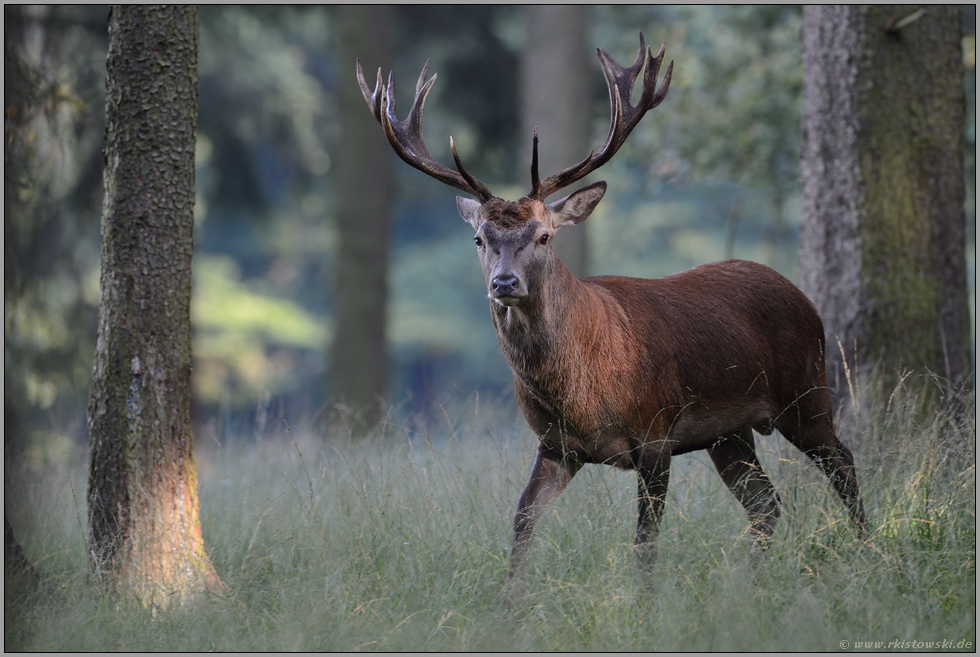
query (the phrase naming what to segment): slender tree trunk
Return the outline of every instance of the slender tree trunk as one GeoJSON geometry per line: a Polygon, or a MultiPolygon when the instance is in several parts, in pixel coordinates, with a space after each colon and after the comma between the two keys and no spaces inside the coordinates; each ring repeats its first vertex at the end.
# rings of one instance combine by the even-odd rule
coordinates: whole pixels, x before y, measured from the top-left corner
{"type": "Polygon", "coordinates": [[[100,317],[89,404],[90,465],[88,498],[90,558],[94,572],[107,589],[159,607],[207,589],[220,590],[221,584],[205,550],[201,532],[189,408],[192,362],[190,308],[193,237],[194,167],[197,85],[198,16],[197,7],[115,6],[110,12],[107,69],[107,100],[100,317]]]}
{"type": "MultiPolygon", "coordinates": [[[[585,5],[534,5],[527,8],[527,32],[521,70],[522,115],[521,152],[526,152],[529,171],[533,132],[537,126],[539,141],[539,168],[542,179],[583,159],[599,145],[591,143],[591,88],[599,69],[589,57],[594,51],[589,42],[592,9],[585,5]]],[[[585,222],[575,226],[565,228],[555,237],[555,246],[561,261],[580,277],[588,275],[588,240],[585,222]]]]}
{"type": "Polygon", "coordinates": [[[389,382],[389,357],[386,337],[387,285],[394,189],[392,153],[365,104],[355,77],[355,61],[359,58],[372,85],[377,66],[391,66],[388,50],[393,10],[386,6],[346,5],[340,9],[340,23],[343,27],[339,48],[340,124],[343,128],[339,145],[337,189],[337,222],[341,238],[334,289],[336,330],[332,343],[328,389],[336,401],[352,415],[354,428],[364,430],[376,424],[383,412],[389,382]]]}
{"type": "Polygon", "coordinates": [[[816,304],[826,327],[829,383],[841,394],[847,389],[838,341],[842,344],[851,369],[880,365],[887,395],[899,369],[929,370],[959,384],[970,374],[970,348],[965,266],[963,154],[964,101],[959,7],[932,5],[928,6],[807,6],[802,17],[804,84],[802,152],[802,213],[800,235],[800,286],[816,304]]]}

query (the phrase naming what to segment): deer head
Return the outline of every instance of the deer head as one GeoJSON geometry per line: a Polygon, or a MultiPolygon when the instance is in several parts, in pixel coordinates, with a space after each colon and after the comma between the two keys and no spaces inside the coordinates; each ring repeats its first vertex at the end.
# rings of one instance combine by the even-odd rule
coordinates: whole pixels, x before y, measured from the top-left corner
{"type": "Polygon", "coordinates": [[[527,196],[511,203],[495,197],[483,203],[457,196],[457,207],[461,216],[477,230],[474,239],[482,265],[490,299],[503,306],[517,306],[538,291],[539,283],[549,277],[540,275],[556,267],[557,255],[552,247],[552,239],[559,228],[579,223],[589,216],[605,193],[606,182],[597,182],[549,205],[527,196]]]}
{"type": "Polygon", "coordinates": [[[667,94],[674,62],[669,64],[659,88],[656,84],[665,49],[664,44],[655,58],[640,32],[640,48],[634,63],[625,69],[599,47],[597,53],[609,90],[611,118],[608,134],[598,153],[594,151],[581,161],[543,180],[538,176],[538,139],[536,130],[533,138],[530,192],[517,201],[507,201],[494,196],[488,187],[466,171],[461,162],[451,136],[450,145],[456,168],[456,172],[436,161],[428,152],[422,135],[422,114],[425,102],[437,76],[427,79],[429,61],[425,65],[417,83],[414,101],[407,118],[401,121],[396,117],[393,74],[389,74],[387,86],[383,85],[380,67],[374,91],[367,85],[358,59],[357,76],[364,98],[396,153],[409,165],[477,199],[457,197],[457,206],[461,215],[476,231],[475,240],[484,270],[490,298],[504,307],[520,305],[534,290],[541,278],[538,274],[556,265],[557,257],[551,246],[552,237],[559,228],[579,223],[589,216],[605,193],[606,182],[595,183],[550,204],[544,203],[548,197],[593,172],[612,158],[647,111],[659,105],[667,94]],[[635,108],[629,103],[633,85],[642,70],[643,74],[642,94],[635,108]]]}

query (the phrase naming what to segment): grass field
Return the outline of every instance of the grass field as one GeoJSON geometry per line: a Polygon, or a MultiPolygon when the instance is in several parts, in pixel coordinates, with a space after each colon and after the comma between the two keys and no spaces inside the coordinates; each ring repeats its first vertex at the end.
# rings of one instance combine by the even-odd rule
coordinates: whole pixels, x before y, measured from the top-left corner
{"type": "Polygon", "coordinates": [[[976,424],[972,395],[954,411],[923,411],[914,397],[899,391],[883,409],[866,402],[851,409],[839,431],[854,452],[872,532],[858,540],[824,478],[778,435],[758,438],[761,458],[785,504],[767,563],[757,575],[748,569],[746,518],[702,452],[676,458],[673,463],[667,512],[660,535],[660,560],[650,581],[640,579],[630,549],[635,516],[635,475],[587,465],[534,530],[522,606],[510,611],[499,602],[510,542],[510,520],[530,469],[535,439],[511,404],[462,403],[422,429],[410,423],[388,423],[380,435],[352,445],[341,426],[324,436],[294,428],[256,443],[203,439],[197,450],[204,536],[210,555],[231,593],[155,614],[99,595],[87,576],[84,455],[36,462],[11,489],[19,491],[6,502],[21,542],[42,577],[42,587],[5,606],[5,649],[46,651],[463,650],[498,651],[533,650],[645,651],[652,650],[863,650],[863,642],[878,642],[881,649],[976,649],[976,424]]]}

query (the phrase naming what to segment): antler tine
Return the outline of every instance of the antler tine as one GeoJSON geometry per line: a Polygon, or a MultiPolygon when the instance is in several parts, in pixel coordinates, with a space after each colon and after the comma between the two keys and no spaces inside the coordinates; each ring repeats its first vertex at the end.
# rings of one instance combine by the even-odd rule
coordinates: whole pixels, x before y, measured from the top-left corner
{"type": "MultiPolygon", "coordinates": [[[[584,173],[579,173],[593,161],[594,151],[583,160],[549,177],[543,181],[539,181],[535,186],[535,179],[537,175],[537,166],[532,166],[532,188],[527,197],[532,199],[543,200],[560,189],[572,184],[586,175],[597,167],[591,167],[584,173]]],[[[535,141],[535,147],[532,159],[532,165],[536,161],[537,150],[535,141]]]]}
{"type": "Polygon", "coordinates": [[[673,61],[669,64],[660,87],[656,89],[656,80],[660,70],[665,52],[665,45],[662,44],[661,48],[656,57],[652,58],[649,50],[647,54],[647,67],[644,75],[643,88],[643,92],[644,96],[640,103],[651,109],[657,106],[663,101],[666,96],[672,75],[673,61]],[[653,95],[648,100],[646,96],[649,92],[653,95]]]}
{"type": "MultiPolygon", "coordinates": [[[[416,89],[416,96],[419,94],[426,80],[427,74],[431,60],[427,59],[422,71],[417,82],[416,89]]],[[[434,79],[438,76],[434,74],[433,79],[434,79]]]]}
{"type": "Polygon", "coordinates": [[[577,164],[549,177],[539,185],[532,184],[531,198],[543,200],[553,193],[579,180],[608,162],[625,142],[628,136],[648,110],[657,106],[666,98],[674,62],[670,63],[659,88],[656,82],[665,51],[664,43],[655,59],[652,55],[652,51],[646,44],[641,31],[639,35],[640,46],[636,59],[629,68],[622,67],[601,48],[596,48],[610,96],[610,127],[605,141],[598,154],[593,153],[577,164]],[[641,71],[644,72],[641,96],[636,108],[630,104],[630,98],[635,80],[641,71]]]}
{"type": "Polygon", "coordinates": [[[538,193],[540,192],[541,182],[539,176],[539,170],[538,165],[539,161],[538,156],[538,140],[537,127],[535,125],[533,137],[531,175],[531,190],[528,196],[531,198],[537,198],[538,193]]]}
{"type": "MultiPolygon", "coordinates": [[[[395,82],[393,76],[393,71],[389,71],[388,82],[387,86],[384,90],[383,93],[387,106],[387,110],[383,113],[387,115],[390,111],[390,115],[397,121],[396,117],[395,82]]],[[[416,100],[418,97],[418,91],[417,89],[416,100]]]]}
{"type": "Polygon", "coordinates": [[[478,196],[481,198],[481,202],[485,202],[493,196],[489,189],[482,183],[476,179],[466,171],[462,164],[455,147],[452,136],[450,136],[450,146],[456,167],[459,173],[470,187],[477,192],[478,196]]]}
{"type": "Polygon", "coordinates": [[[356,69],[358,82],[364,98],[375,119],[381,122],[381,99],[383,94],[382,71],[380,67],[377,72],[377,79],[374,91],[372,93],[364,78],[359,57],[356,62],[356,69]]]}
{"type": "Polygon", "coordinates": [[[409,165],[444,183],[480,199],[483,203],[494,196],[487,186],[470,175],[462,166],[451,142],[453,153],[459,172],[452,170],[438,162],[430,155],[424,142],[422,127],[422,116],[426,99],[436,79],[436,74],[426,81],[429,64],[427,60],[417,83],[415,97],[407,119],[399,120],[396,115],[395,88],[393,72],[389,74],[387,87],[382,85],[381,69],[378,73],[378,80],[375,91],[371,93],[364,79],[358,59],[357,70],[359,83],[366,101],[374,116],[381,124],[386,137],[396,154],[409,165]]]}

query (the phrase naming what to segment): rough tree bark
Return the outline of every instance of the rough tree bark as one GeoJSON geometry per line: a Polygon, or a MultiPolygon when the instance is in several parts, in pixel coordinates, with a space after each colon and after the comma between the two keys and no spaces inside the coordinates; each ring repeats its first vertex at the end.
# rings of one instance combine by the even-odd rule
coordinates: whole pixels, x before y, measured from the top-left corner
{"type": "Polygon", "coordinates": [[[847,389],[838,339],[853,371],[855,363],[864,371],[878,365],[888,394],[900,369],[935,372],[957,385],[970,374],[969,320],[965,273],[963,147],[964,101],[959,7],[935,6],[807,6],[802,26],[804,81],[801,155],[802,211],[800,234],[800,285],[820,311],[827,333],[829,382],[840,397],[847,389]]]}
{"type": "Polygon", "coordinates": [[[355,60],[360,58],[366,75],[372,84],[377,67],[391,64],[388,53],[393,9],[387,6],[344,5],[340,10],[340,25],[344,26],[339,41],[340,118],[341,132],[338,151],[337,215],[340,243],[334,288],[334,313],[336,330],[330,350],[329,393],[353,422],[351,427],[360,431],[373,427],[382,416],[389,383],[389,357],[386,336],[387,280],[394,192],[392,153],[365,104],[355,77],[355,60]]]}
{"type": "Polygon", "coordinates": [[[149,605],[164,606],[208,589],[219,592],[222,585],[205,551],[201,531],[189,409],[192,364],[190,306],[193,239],[194,165],[197,93],[198,12],[196,7],[113,6],[109,19],[109,51],[107,61],[107,115],[99,325],[88,412],[90,463],[88,499],[90,560],[96,576],[107,589],[149,605]]]}
{"type": "MultiPolygon", "coordinates": [[[[533,132],[537,126],[539,139],[539,170],[542,178],[555,173],[583,159],[598,145],[591,142],[591,89],[600,71],[595,59],[594,44],[589,43],[591,8],[585,5],[534,5],[527,8],[527,33],[521,68],[522,121],[519,152],[527,154],[527,180],[529,185],[530,158],[533,132]]],[[[588,243],[586,223],[562,229],[555,239],[555,247],[563,263],[580,277],[588,275],[588,243]]]]}

